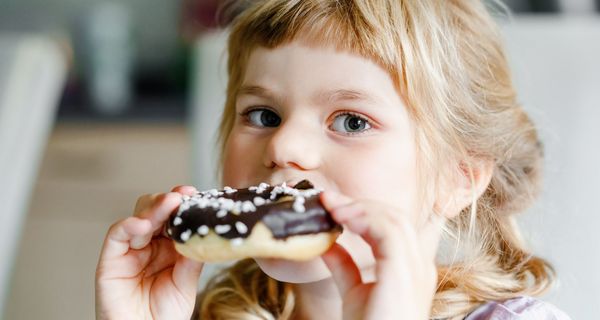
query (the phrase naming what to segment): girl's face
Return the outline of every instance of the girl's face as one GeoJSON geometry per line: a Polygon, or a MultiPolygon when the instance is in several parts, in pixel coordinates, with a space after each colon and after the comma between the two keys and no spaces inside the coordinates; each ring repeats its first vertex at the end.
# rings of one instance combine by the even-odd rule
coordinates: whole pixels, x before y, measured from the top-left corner
{"type": "MultiPolygon", "coordinates": [[[[306,46],[297,41],[271,50],[260,47],[252,52],[236,103],[236,119],[225,148],[223,184],[240,188],[264,182],[275,184],[285,182],[292,184],[307,178],[317,187],[338,192],[357,199],[377,200],[398,208],[400,212],[416,214],[416,150],[413,125],[410,120],[403,100],[395,89],[392,79],[386,71],[368,59],[353,54],[338,52],[331,48],[306,46]]],[[[296,262],[273,259],[257,259],[258,265],[270,276],[281,281],[297,283],[318,281],[331,276],[321,258],[306,262],[296,262]]],[[[338,240],[350,253],[361,270],[365,271],[373,266],[374,260],[370,249],[362,239],[345,231],[338,240]]]]}

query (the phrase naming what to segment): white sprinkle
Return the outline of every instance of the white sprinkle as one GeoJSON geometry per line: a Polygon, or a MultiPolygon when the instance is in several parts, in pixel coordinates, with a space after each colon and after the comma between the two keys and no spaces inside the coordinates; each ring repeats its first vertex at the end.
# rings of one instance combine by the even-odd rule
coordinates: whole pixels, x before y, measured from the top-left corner
{"type": "Polygon", "coordinates": [[[247,189],[250,191],[255,191],[259,188],[256,186],[251,186],[247,189]]]}
{"type": "Polygon", "coordinates": [[[233,206],[231,210],[230,211],[234,214],[239,215],[241,211],[241,207],[242,203],[241,201],[236,201],[233,206]]]}
{"type": "Polygon", "coordinates": [[[232,210],[234,207],[235,203],[234,201],[230,199],[226,199],[221,205],[221,209],[228,210],[232,210]]]}
{"type": "Polygon", "coordinates": [[[229,232],[231,229],[231,225],[216,225],[214,229],[217,234],[223,234],[229,232]]]}
{"type": "Polygon", "coordinates": [[[222,218],[226,216],[227,215],[227,211],[225,210],[220,210],[216,213],[216,217],[218,218],[222,218]]]}
{"type": "Polygon", "coordinates": [[[188,230],[185,231],[181,233],[181,239],[182,241],[186,241],[189,240],[190,237],[192,233],[192,231],[188,229],[188,230]]]}
{"type": "Polygon", "coordinates": [[[169,228],[167,230],[167,234],[170,236],[172,236],[173,231],[171,230],[173,229],[169,228]]]}
{"type": "Polygon", "coordinates": [[[204,236],[208,234],[209,230],[208,226],[204,225],[203,225],[199,227],[198,227],[197,231],[200,235],[204,236]]]}
{"type": "Polygon", "coordinates": [[[247,233],[248,229],[248,228],[243,222],[237,221],[235,224],[235,226],[237,230],[240,234],[244,234],[247,233]]]}
{"type": "Polygon", "coordinates": [[[212,196],[217,196],[219,192],[218,191],[217,189],[211,189],[205,192],[209,194],[212,196]]]}
{"type": "Polygon", "coordinates": [[[293,210],[296,212],[305,212],[305,208],[303,204],[296,202],[294,202],[293,206],[293,210]]]}
{"type": "Polygon", "coordinates": [[[270,197],[271,200],[275,200],[276,196],[284,190],[279,186],[277,186],[273,188],[271,192],[270,197]]]}
{"type": "Polygon", "coordinates": [[[188,210],[190,208],[190,204],[188,202],[184,202],[179,206],[178,211],[178,215],[179,215],[184,211],[188,210]]]}
{"type": "Polygon", "coordinates": [[[182,223],[182,219],[181,218],[177,216],[177,217],[174,218],[173,223],[174,226],[180,225],[182,223]]]}
{"type": "Polygon", "coordinates": [[[187,201],[191,199],[192,198],[188,195],[183,195],[182,198],[182,200],[187,201]]]}
{"type": "Polygon", "coordinates": [[[204,198],[200,198],[199,200],[198,198],[197,207],[198,207],[202,209],[203,209],[207,206],[209,202],[208,200],[204,198]]]}
{"type": "Polygon", "coordinates": [[[254,204],[250,201],[247,200],[243,202],[241,207],[241,211],[244,212],[256,211],[256,206],[255,208],[254,204]]]}
{"type": "Polygon", "coordinates": [[[225,193],[229,194],[234,193],[238,190],[233,188],[232,188],[228,186],[225,186],[224,189],[225,193]]]}
{"type": "Polygon", "coordinates": [[[260,183],[259,186],[260,188],[265,189],[269,187],[269,184],[262,182],[264,183],[260,183]]]}
{"type": "Polygon", "coordinates": [[[266,203],[264,202],[266,202],[264,198],[260,197],[255,197],[253,200],[254,205],[256,206],[260,206],[264,204],[266,203]]]}
{"type": "Polygon", "coordinates": [[[232,246],[238,246],[242,244],[243,244],[243,239],[241,238],[233,238],[235,239],[231,239],[230,242],[232,246]]]}

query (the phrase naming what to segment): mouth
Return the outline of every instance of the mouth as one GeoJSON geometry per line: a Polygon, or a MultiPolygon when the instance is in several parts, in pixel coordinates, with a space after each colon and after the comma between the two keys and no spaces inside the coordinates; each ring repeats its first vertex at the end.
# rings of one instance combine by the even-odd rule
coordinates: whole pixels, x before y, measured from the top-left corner
{"type": "Polygon", "coordinates": [[[290,179],[285,181],[286,185],[287,185],[292,187],[296,185],[301,181],[306,179],[290,179]]]}
{"type": "Polygon", "coordinates": [[[292,187],[294,186],[301,181],[305,179],[299,179],[293,178],[295,179],[289,179],[281,181],[282,180],[274,180],[279,182],[269,181],[268,183],[272,186],[277,186],[281,185],[285,183],[285,185],[292,187]]]}
{"type": "Polygon", "coordinates": [[[275,186],[279,186],[285,183],[285,185],[290,187],[294,187],[299,183],[304,180],[308,180],[309,181],[316,187],[317,185],[313,180],[305,178],[291,178],[283,181],[279,180],[275,180],[275,181],[279,181],[278,183],[270,182],[269,183],[270,185],[275,186]]]}

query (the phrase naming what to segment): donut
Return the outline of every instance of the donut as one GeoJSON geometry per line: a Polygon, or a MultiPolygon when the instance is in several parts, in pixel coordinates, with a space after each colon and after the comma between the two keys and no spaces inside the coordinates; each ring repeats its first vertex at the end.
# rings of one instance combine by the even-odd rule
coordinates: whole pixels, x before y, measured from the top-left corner
{"type": "Polygon", "coordinates": [[[227,186],[220,190],[214,189],[199,192],[192,196],[184,195],[181,203],[168,220],[165,226],[167,235],[173,240],[176,250],[181,254],[192,259],[205,262],[220,262],[248,258],[279,258],[300,261],[310,260],[321,255],[331,246],[342,231],[342,227],[334,221],[319,199],[320,189],[315,188],[309,180],[303,180],[291,188],[284,183],[272,186],[263,182],[258,185],[238,190],[227,186]]]}

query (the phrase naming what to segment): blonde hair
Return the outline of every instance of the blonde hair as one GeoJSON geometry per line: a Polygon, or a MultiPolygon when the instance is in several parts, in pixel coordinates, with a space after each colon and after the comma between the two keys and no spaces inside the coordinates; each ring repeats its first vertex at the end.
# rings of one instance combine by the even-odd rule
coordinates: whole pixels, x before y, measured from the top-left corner
{"type": "MultiPolygon", "coordinates": [[[[423,210],[431,212],[436,195],[452,177],[466,172],[473,178],[472,170],[481,160],[494,161],[494,171],[490,182],[483,194],[444,227],[448,238],[458,252],[449,263],[438,265],[438,288],[433,300],[431,319],[461,319],[482,303],[494,300],[502,300],[522,295],[541,295],[554,282],[554,272],[548,263],[526,252],[512,216],[527,208],[539,192],[543,153],[534,125],[517,102],[499,30],[484,3],[478,0],[370,0],[262,0],[235,2],[228,12],[236,12],[231,24],[228,45],[228,77],[227,96],[219,134],[222,164],[226,144],[235,119],[235,101],[250,54],[258,46],[273,48],[294,41],[316,46],[332,45],[339,50],[355,53],[375,62],[390,74],[400,95],[406,100],[409,113],[416,126],[418,169],[423,210]]],[[[278,282],[264,274],[252,260],[244,260],[214,278],[199,299],[198,310],[202,319],[288,319],[293,313],[295,300],[292,284],[278,282]]]]}

